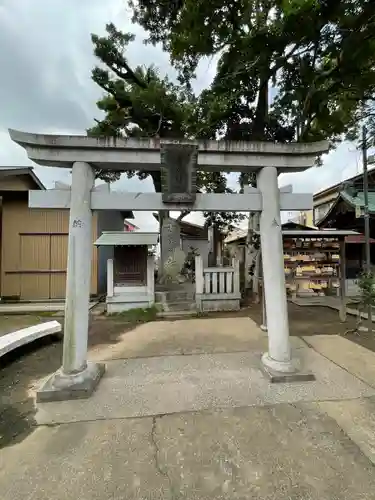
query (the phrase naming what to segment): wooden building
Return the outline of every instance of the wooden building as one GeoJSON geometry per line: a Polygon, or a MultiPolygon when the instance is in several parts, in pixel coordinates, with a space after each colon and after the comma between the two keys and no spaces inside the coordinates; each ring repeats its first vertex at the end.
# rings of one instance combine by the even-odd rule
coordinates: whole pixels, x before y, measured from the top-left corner
{"type": "MultiPolygon", "coordinates": [[[[346,245],[346,275],[348,294],[352,294],[349,290],[353,290],[353,295],[358,291],[356,281],[365,267],[364,223],[363,211],[364,201],[364,195],[362,190],[357,190],[354,186],[350,186],[338,192],[334,201],[325,215],[318,223],[320,229],[325,229],[334,228],[344,230],[352,230],[360,233],[355,236],[349,236],[345,239],[346,245]]],[[[374,266],[375,262],[375,192],[371,191],[368,194],[369,203],[368,205],[370,217],[370,251],[371,265],[374,266]]]]}
{"type": "MultiPolygon", "coordinates": [[[[338,198],[340,198],[340,193],[348,187],[353,188],[358,191],[363,191],[363,172],[342,181],[314,194],[313,198],[314,214],[314,224],[319,227],[332,207],[332,206],[337,204],[338,198]]],[[[369,168],[368,175],[368,180],[369,192],[375,193],[375,168],[369,168]]]]}
{"type": "MultiPolygon", "coordinates": [[[[65,291],[69,221],[69,209],[29,209],[28,204],[28,190],[46,189],[30,167],[2,167],[0,171],[1,216],[0,233],[1,258],[0,265],[0,287],[2,299],[24,300],[28,301],[39,300],[64,299],[65,291]]],[[[93,233],[92,238],[93,244],[104,230],[124,230],[124,216],[131,218],[133,214],[117,212],[98,212],[93,214],[93,233]]],[[[93,252],[91,282],[91,295],[95,296],[106,291],[106,267],[107,257],[105,248],[99,249],[93,245],[93,252]]]]}

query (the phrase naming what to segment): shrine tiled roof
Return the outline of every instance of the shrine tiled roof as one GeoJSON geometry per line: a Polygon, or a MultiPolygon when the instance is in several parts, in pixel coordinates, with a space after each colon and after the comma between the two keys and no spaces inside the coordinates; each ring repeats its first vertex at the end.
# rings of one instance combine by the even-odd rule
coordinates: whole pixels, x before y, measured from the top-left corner
{"type": "MultiPolygon", "coordinates": [[[[359,207],[364,207],[364,192],[357,192],[355,196],[352,195],[346,191],[341,191],[340,194],[341,199],[342,199],[354,208],[359,207]]],[[[375,213],[375,192],[370,191],[368,194],[368,205],[369,213],[375,213]]]]}
{"type": "MultiPolygon", "coordinates": [[[[332,215],[335,211],[338,204],[342,201],[354,209],[364,206],[364,195],[363,191],[358,191],[342,190],[339,194],[336,199],[333,203],[328,211],[321,220],[317,223],[318,227],[324,227],[327,221],[329,221],[332,215]]],[[[368,195],[368,209],[370,214],[375,214],[375,192],[369,190],[368,195]]]]}

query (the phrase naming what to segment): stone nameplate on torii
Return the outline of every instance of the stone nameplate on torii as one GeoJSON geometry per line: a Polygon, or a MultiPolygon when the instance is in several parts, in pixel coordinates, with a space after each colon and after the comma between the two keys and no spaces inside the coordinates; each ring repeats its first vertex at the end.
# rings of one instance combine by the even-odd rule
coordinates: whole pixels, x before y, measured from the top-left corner
{"type": "Polygon", "coordinates": [[[198,146],[191,144],[172,143],[161,145],[161,171],[162,193],[162,202],[168,204],[176,204],[193,205],[196,199],[196,171],[198,151],[198,146]]]}

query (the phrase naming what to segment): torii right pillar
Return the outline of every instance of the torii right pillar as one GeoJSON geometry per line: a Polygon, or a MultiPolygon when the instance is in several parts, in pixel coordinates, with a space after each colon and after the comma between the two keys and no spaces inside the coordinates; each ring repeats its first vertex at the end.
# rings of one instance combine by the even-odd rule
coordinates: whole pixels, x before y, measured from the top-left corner
{"type": "Polygon", "coordinates": [[[289,334],[289,328],[284,266],[282,233],[280,211],[280,193],[278,185],[278,173],[276,167],[263,167],[259,172],[257,178],[257,186],[262,195],[262,210],[260,220],[260,229],[262,261],[268,336],[268,351],[262,355],[262,363],[265,371],[272,382],[305,381],[315,379],[314,375],[300,369],[297,360],[292,360],[292,355],[289,334]]]}

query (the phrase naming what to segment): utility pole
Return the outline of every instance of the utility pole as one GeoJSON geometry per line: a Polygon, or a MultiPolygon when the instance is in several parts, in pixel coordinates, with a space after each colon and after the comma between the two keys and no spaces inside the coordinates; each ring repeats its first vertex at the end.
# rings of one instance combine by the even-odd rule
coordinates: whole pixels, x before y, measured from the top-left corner
{"type": "MultiPolygon", "coordinates": [[[[362,148],[363,170],[363,182],[364,204],[364,226],[365,248],[365,271],[368,275],[371,271],[370,239],[370,221],[368,201],[368,171],[367,167],[368,163],[367,152],[367,131],[366,126],[362,126],[362,148]]],[[[372,331],[372,309],[371,305],[368,305],[368,321],[369,331],[372,331]]]]}

